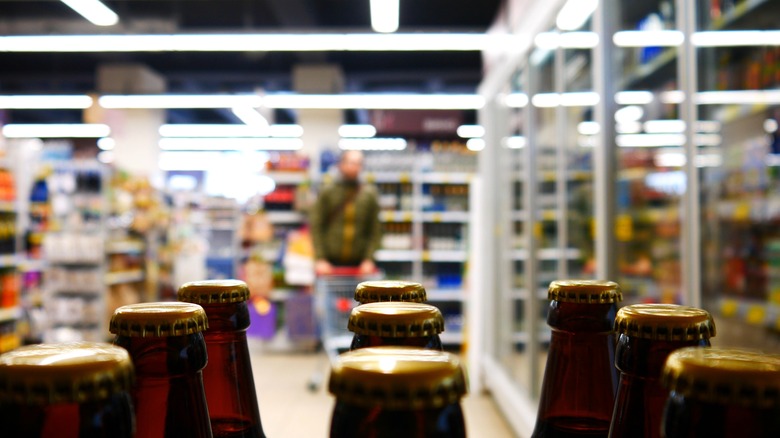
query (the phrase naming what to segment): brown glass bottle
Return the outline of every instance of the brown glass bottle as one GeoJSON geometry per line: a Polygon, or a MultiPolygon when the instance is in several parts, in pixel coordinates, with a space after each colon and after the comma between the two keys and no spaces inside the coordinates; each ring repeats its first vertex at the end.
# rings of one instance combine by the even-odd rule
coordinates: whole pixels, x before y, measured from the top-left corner
{"type": "Polygon", "coordinates": [[[464,417],[460,402],[467,390],[465,375],[456,356],[442,351],[400,347],[375,347],[347,352],[339,356],[331,371],[328,387],[336,399],[331,421],[330,438],[397,438],[462,438],[466,436],[464,417]]]}
{"type": "Polygon", "coordinates": [[[614,353],[615,341],[613,325],[617,309],[616,304],[623,299],[618,284],[610,281],[580,280],[561,280],[551,282],[548,292],[549,306],[547,322],[552,329],[550,347],[546,364],[535,428],[532,436],[537,438],[550,437],[607,437],[609,429],[617,384],[617,374],[614,364],[614,353]]]}
{"type": "Polygon", "coordinates": [[[439,335],[444,329],[444,319],[439,309],[431,305],[420,303],[396,302],[377,302],[360,305],[352,309],[348,322],[348,329],[354,333],[350,349],[354,350],[367,347],[392,346],[404,346],[440,350],[444,349],[439,335]]]}
{"type": "Polygon", "coordinates": [[[780,356],[751,351],[713,348],[693,348],[689,347],[672,352],[665,363],[661,381],[670,391],[664,410],[660,436],[668,438],[727,438],[732,437],[775,438],[780,437],[780,356]]]}
{"type": "Polygon", "coordinates": [[[212,429],[213,437],[234,437],[259,438],[265,436],[262,428],[247,341],[246,332],[250,324],[250,320],[247,302],[250,294],[246,283],[238,280],[210,280],[186,283],[178,289],[178,300],[201,305],[205,309],[209,322],[209,327],[204,333],[209,362],[203,372],[203,377],[212,429]]]}
{"type": "Polygon", "coordinates": [[[137,436],[147,438],[211,438],[212,434],[203,382],[202,371],[207,363],[207,350],[202,331],[208,327],[208,320],[204,309],[197,304],[174,302],[130,304],[116,309],[110,321],[109,331],[116,335],[114,343],[124,348],[129,352],[136,370],[136,381],[132,393],[136,411],[137,436]]]}
{"type": "Polygon", "coordinates": [[[426,291],[420,283],[404,281],[384,280],[373,280],[359,283],[355,290],[354,299],[361,304],[376,302],[417,302],[422,303],[427,301],[427,296],[426,291]]]}
{"type": "Polygon", "coordinates": [[[715,336],[715,324],[709,312],[698,308],[668,304],[637,304],[621,308],[616,314],[615,328],[618,339],[615,355],[615,364],[620,374],[618,389],[609,436],[613,438],[659,438],[663,409],[669,392],[661,383],[660,379],[665,361],[671,352],[684,347],[709,346],[711,337],[715,336]]]}
{"type": "Polygon", "coordinates": [[[130,392],[133,379],[133,365],[126,350],[109,344],[80,342],[82,343],[44,344],[22,347],[0,356],[0,428],[2,436],[12,437],[71,438],[97,437],[106,438],[130,438],[135,436],[135,421],[130,392]]]}

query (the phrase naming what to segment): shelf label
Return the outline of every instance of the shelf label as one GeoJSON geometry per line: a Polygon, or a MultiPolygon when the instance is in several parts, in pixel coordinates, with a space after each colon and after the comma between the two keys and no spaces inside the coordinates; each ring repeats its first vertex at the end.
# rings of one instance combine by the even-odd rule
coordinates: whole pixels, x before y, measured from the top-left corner
{"type": "Polygon", "coordinates": [[[758,325],[763,324],[766,318],[766,308],[762,305],[753,305],[748,308],[746,316],[747,322],[751,324],[758,325]]]}
{"type": "Polygon", "coordinates": [[[732,300],[724,300],[721,305],[721,314],[725,317],[733,317],[737,314],[739,306],[737,302],[732,300]]]}
{"type": "Polygon", "coordinates": [[[410,212],[403,212],[402,217],[402,221],[405,222],[411,222],[412,220],[412,213],[410,212]]]}
{"type": "Polygon", "coordinates": [[[409,173],[407,172],[402,172],[399,177],[399,179],[400,183],[404,183],[404,184],[412,182],[411,181],[411,177],[409,173]]]}
{"type": "Polygon", "coordinates": [[[424,250],[422,253],[422,261],[427,262],[428,262],[431,260],[431,256],[429,251],[428,250],[424,250]]]}
{"type": "Polygon", "coordinates": [[[617,241],[628,242],[633,239],[633,221],[631,216],[626,214],[621,214],[616,217],[615,222],[615,230],[617,241]]]}
{"type": "Polygon", "coordinates": [[[434,222],[439,223],[437,222],[442,222],[442,217],[441,213],[433,213],[431,218],[432,222],[434,222]]]}
{"type": "Polygon", "coordinates": [[[736,205],[733,215],[734,220],[742,221],[750,219],[750,204],[746,202],[741,202],[736,205]]]}

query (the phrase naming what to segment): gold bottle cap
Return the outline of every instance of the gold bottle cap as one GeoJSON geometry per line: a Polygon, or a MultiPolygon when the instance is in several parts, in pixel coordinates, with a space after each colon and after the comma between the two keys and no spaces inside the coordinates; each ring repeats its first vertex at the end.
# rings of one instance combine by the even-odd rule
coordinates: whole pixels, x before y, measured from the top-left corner
{"type": "Polygon", "coordinates": [[[618,310],[614,325],[616,333],[648,339],[672,341],[691,341],[707,339],[715,336],[716,332],[714,321],[708,311],[698,308],[669,304],[637,304],[624,307],[618,310]]]}
{"type": "Polygon", "coordinates": [[[128,305],[117,308],[110,321],[109,328],[110,332],[119,336],[140,337],[154,337],[183,336],[203,331],[208,328],[208,320],[204,309],[199,305],[191,303],[177,302],[153,302],[128,305]]]}
{"type": "Polygon", "coordinates": [[[353,308],[348,321],[348,329],[355,334],[396,338],[415,337],[420,337],[436,335],[444,331],[444,319],[440,310],[436,307],[428,304],[403,302],[376,302],[359,305],[353,308]]]}
{"type": "Polygon", "coordinates": [[[622,301],[622,293],[619,285],[613,281],[595,280],[557,280],[550,283],[548,291],[548,299],[563,302],[568,302],[586,304],[600,304],[617,303],[622,301]]]}
{"type": "Polygon", "coordinates": [[[130,390],[134,376],[133,364],[128,353],[125,349],[107,343],[76,342],[57,344],[40,344],[21,347],[0,356],[0,402],[28,404],[78,403],[103,400],[118,392],[130,390]]]}
{"type": "Polygon", "coordinates": [[[356,350],[341,354],[332,368],[328,387],[330,392],[340,401],[350,404],[364,406],[380,406],[387,409],[402,410],[412,409],[437,408],[456,403],[467,393],[467,378],[457,356],[443,351],[398,347],[376,347],[356,350]]]}
{"type": "Polygon", "coordinates": [[[669,390],[697,400],[722,404],[736,403],[745,406],[780,409],[780,356],[751,351],[717,348],[687,347],[672,352],[666,361],[662,376],[662,382],[669,390]]]}
{"type": "Polygon", "coordinates": [[[427,301],[427,295],[425,290],[420,283],[404,281],[385,280],[363,281],[357,285],[354,296],[355,300],[363,304],[374,302],[398,301],[405,302],[423,302],[427,301]]]}
{"type": "Polygon", "coordinates": [[[229,279],[227,280],[209,280],[189,282],[181,285],[177,292],[178,300],[180,301],[198,304],[220,304],[237,303],[249,300],[250,293],[246,283],[239,280],[229,279]]]}

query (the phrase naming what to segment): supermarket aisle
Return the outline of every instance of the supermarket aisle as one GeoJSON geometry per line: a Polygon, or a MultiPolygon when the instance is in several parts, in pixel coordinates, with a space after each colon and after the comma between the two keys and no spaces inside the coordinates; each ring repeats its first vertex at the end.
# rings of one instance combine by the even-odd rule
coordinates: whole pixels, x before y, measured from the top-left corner
{"type": "MultiPolygon", "coordinates": [[[[250,343],[255,382],[257,388],[263,426],[267,436],[272,438],[327,437],[333,399],[322,385],[318,390],[311,392],[306,385],[317,370],[327,373],[327,362],[324,354],[316,353],[281,354],[264,352],[250,343]]],[[[513,436],[509,428],[501,417],[489,396],[469,394],[463,402],[469,437],[509,438],[513,436]]]]}

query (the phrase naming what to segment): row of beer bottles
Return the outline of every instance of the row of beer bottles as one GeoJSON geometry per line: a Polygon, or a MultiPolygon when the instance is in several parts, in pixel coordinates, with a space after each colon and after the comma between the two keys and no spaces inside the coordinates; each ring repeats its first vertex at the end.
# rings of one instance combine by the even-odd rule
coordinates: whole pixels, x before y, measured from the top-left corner
{"type": "Polygon", "coordinates": [[[0,427],[12,437],[140,437],[149,438],[188,437],[264,437],[258,407],[246,338],[249,319],[247,304],[249,293],[245,283],[235,280],[188,282],[178,292],[179,302],[144,303],[120,307],[113,313],[109,329],[116,337],[113,345],[98,343],[43,344],[23,347],[0,356],[0,427]]]}
{"type": "Polygon", "coordinates": [[[669,304],[638,304],[616,309],[623,296],[619,286],[611,281],[565,280],[552,282],[548,292],[550,303],[547,320],[552,332],[533,437],[708,437],[780,437],[780,357],[753,352],[712,348],[709,339],[715,335],[715,324],[710,314],[703,309],[669,304]]]}

